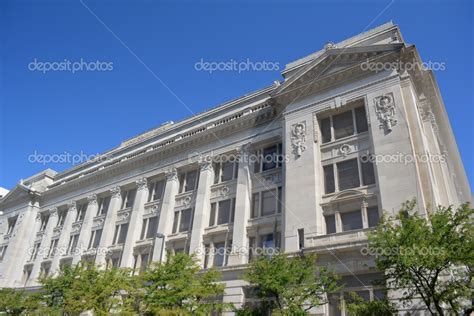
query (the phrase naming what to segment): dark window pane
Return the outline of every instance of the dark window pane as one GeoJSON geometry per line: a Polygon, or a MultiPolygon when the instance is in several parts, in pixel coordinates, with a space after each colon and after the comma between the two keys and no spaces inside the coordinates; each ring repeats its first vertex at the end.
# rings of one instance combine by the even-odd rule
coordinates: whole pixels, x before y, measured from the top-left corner
{"type": "Polygon", "coordinates": [[[304,229],[298,229],[298,242],[299,244],[298,249],[303,249],[304,247],[304,229]]]}
{"type": "Polygon", "coordinates": [[[220,163],[215,163],[213,164],[214,176],[214,184],[215,184],[219,183],[220,167],[220,163]]]}
{"type": "Polygon", "coordinates": [[[282,194],[282,187],[279,187],[278,190],[277,208],[277,212],[280,213],[282,212],[283,205],[282,194]]]}
{"type": "Polygon", "coordinates": [[[191,226],[191,219],[192,211],[191,209],[188,209],[181,211],[181,218],[179,230],[181,232],[189,231],[191,226]]]}
{"type": "Polygon", "coordinates": [[[339,185],[339,191],[351,188],[359,187],[360,183],[358,171],[358,166],[357,159],[353,159],[341,162],[337,164],[338,175],[339,185]]]}
{"type": "Polygon", "coordinates": [[[103,197],[105,198],[100,199],[99,211],[99,215],[105,215],[107,213],[109,206],[111,197],[109,196],[107,197],[103,197]]]}
{"type": "Polygon", "coordinates": [[[254,193],[252,196],[252,212],[251,217],[254,218],[258,217],[259,215],[259,208],[260,204],[259,201],[260,201],[259,197],[259,193],[254,193]]]}
{"type": "Polygon", "coordinates": [[[147,219],[144,219],[142,223],[142,228],[140,236],[140,240],[143,240],[145,237],[146,229],[147,219]]]}
{"type": "Polygon", "coordinates": [[[335,139],[339,139],[354,134],[354,130],[352,114],[352,110],[333,116],[333,124],[335,139]]]}
{"type": "Polygon", "coordinates": [[[102,233],[102,230],[99,230],[95,231],[95,237],[93,245],[93,248],[98,248],[98,246],[99,246],[102,233]]]}
{"type": "Polygon", "coordinates": [[[209,225],[210,227],[215,225],[216,206],[216,203],[211,203],[210,217],[209,221],[209,225]]]}
{"type": "Polygon", "coordinates": [[[365,107],[363,106],[355,109],[355,114],[357,130],[357,133],[366,132],[368,129],[367,119],[365,109],[365,107]]]}
{"type": "Polygon", "coordinates": [[[173,228],[172,232],[175,233],[177,232],[179,217],[179,212],[175,212],[174,215],[173,228]]]}
{"type": "Polygon", "coordinates": [[[226,162],[222,163],[222,168],[221,181],[228,181],[232,179],[233,178],[234,168],[234,163],[230,162],[226,162]]]}
{"type": "Polygon", "coordinates": [[[333,165],[328,165],[323,167],[324,171],[325,188],[325,192],[326,194],[335,192],[334,170],[334,169],[333,165]]]}
{"type": "Polygon", "coordinates": [[[154,201],[157,200],[162,199],[164,191],[165,183],[163,180],[155,183],[154,182],[152,195],[151,199],[154,201]]]}
{"type": "Polygon", "coordinates": [[[252,163],[254,163],[254,173],[259,173],[260,171],[261,158],[261,154],[260,151],[256,151],[254,154],[255,156],[254,160],[256,160],[252,163]]]}
{"type": "Polygon", "coordinates": [[[136,189],[131,189],[133,190],[128,191],[127,195],[127,199],[125,207],[127,208],[129,207],[133,207],[136,194],[136,189]]]}
{"type": "Polygon", "coordinates": [[[347,231],[361,229],[363,228],[361,212],[358,210],[356,211],[344,213],[341,213],[342,229],[343,231],[347,231]]]}
{"type": "Polygon", "coordinates": [[[362,176],[363,184],[366,185],[374,184],[375,183],[375,179],[373,163],[371,159],[369,159],[369,156],[364,156],[362,157],[361,158],[361,162],[362,176]]]}
{"type": "Polygon", "coordinates": [[[227,200],[219,202],[218,218],[217,223],[218,225],[223,224],[229,223],[230,218],[231,200],[227,200]]]}
{"type": "Polygon", "coordinates": [[[278,161],[277,152],[277,147],[276,145],[263,149],[263,162],[262,171],[264,171],[272,169],[276,167],[277,159],[278,161]]]}
{"type": "Polygon", "coordinates": [[[373,291],[373,295],[375,300],[381,300],[385,298],[386,298],[386,291],[382,289],[377,289],[373,291]]]}
{"type": "Polygon", "coordinates": [[[235,210],[236,200],[235,197],[232,201],[231,215],[230,222],[232,222],[233,224],[235,217],[235,210]]]}
{"type": "Polygon", "coordinates": [[[322,143],[326,143],[331,141],[331,134],[330,117],[323,119],[320,122],[320,127],[322,138],[322,143]]]}
{"type": "Polygon", "coordinates": [[[186,185],[185,190],[186,192],[194,190],[195,188],[197,176],[197,171],[191,171],[186,174],[186,185]]]}
{"type": "Polygon", "coordinates": [[[368,223],[369,227],[373,227],[378,225],[379,221],[379,215],[378,208],[376,207],[370,207],[367,209],[368,219],[368,223]]]}
{"type": "Polygon", "coordinates": [[[116,225],[114,233],[113,242],[115,244],[117,244],[117,241],[118,233],[120,229],[120,225],[116,225]]]}
{"type": "Polygon", "coordinates": [[[327,215],[325,216],[326,228],[326,234],[329,234],[336,233],[335,215],[327,215]]]}
{"type": "Polygon", "coordinates": [[[157,231],[158,221],[158,217],[154,216],[156,217],[153,217],[149,218],[148,222],[148,226],[147,231],[146,238],[151,238],[155,236],[157,231]]]}
{"type": "Polygon", "coordinates": [[[217,267],[223,266],[224,262],[225,248],[225,243],[216,243],[214,246],[214,260],[213,265],[217,267]]]}
{"type": "Polygon", "coordinates": [[[266,191],[262,192],[262,216],[268,215],[275,214],[276,210],[276,191],[274,190],[268,190],[270,191],[266,191]]]}
{"type": "Polygon", "coordinates": [[[122,244],[125,243],[127,235],[128,229],[129,224],[128,223],[126,224],[121,225],[118,241],[118,244],[122,244]]]}
{"type": "Polygon", "coordinates": [[[180,193],[184,192],[184,188],[185,176],[187,175],[183,174],[180,174],[179,177],[180,188],[179,191],[180,193]]]}

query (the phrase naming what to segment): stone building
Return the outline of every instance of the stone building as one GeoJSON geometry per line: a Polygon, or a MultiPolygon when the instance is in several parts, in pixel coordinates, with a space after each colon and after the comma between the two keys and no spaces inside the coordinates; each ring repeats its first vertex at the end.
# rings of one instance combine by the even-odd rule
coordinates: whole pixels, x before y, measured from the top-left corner
{"type": "MultiPolygon", "coordinates": [[[[0,287],[36,287],[38,275],[55,273],[61,264],[75,264],[81,260],[92,261],[98,264],[133,268],[137,273],[153,261],[164,260],[168,251],[195,253],[203,268],[216,267],[221,270],[226,287],[224,301],[240,305],[253,303],[252,289],[242,280],[242,272],[248,262],[264,250],[280,249],[287,253],[318,252],[320,264],[329,266],[341,275],[346,291],[357,291],[369,300],[384,294],[372,281],[381,275],[374,267],[373,258],[361,251],[366,243],[366,234],[377,222],[382,213],[394,214],[407,199],[417,198],[421,214],[432,205],[456,205],[471,199],[471,193],[442,99],[432,71],[424,69],[415,46],[406,44],[396,24],[388,23],[336,44],[328,43],[320,51],[288,64],[282,72],[282,81],[176,123],[170,122],[123,142],[97,159],[91,160],[59,173],[49,169],[22,181],[0,199],[0,287]]],[[[331,315],[345,314],[336,308],[345,293],[331,295],[329,303],[313,311],[318,314],[331,315]]]]}

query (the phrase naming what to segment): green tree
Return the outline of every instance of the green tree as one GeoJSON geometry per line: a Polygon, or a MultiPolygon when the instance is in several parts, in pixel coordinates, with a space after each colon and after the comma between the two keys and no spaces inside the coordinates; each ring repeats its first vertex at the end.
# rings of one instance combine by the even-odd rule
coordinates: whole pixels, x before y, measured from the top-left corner
{"type": "Polygon", "coordinates": [[[200,314],[207,313],[216,308],[223,308],[222,304],[215,303],[213,300],[222,295],[224,290],[224,285],[215,283],[219,280],[219,273],[214,270],[209,270],[204,272],[200,272],[201,268],[194,259],[194,257],[184,254],[177,254],[175,255],[170,255],[164,263],[155,263],[146,271],[142,275],[144,287],[143,306],[143,310],[148,313],[164,315],[173,315],[200,314]]]}
{"type": "Polygon", "coordinates": [[[448,305],[453,313],[460,312],[467,300],[471,299],[472,277],[472,271],[474,260],[474,242],[473,211],[468,204],[463,204],[456,211],[451,207],[440,207],[433,212],[429,212],[426,219],[415,212],[416,203],[412,201],[404,204],[398,215],[394,218],[382,218],[381,222],[375,231],[369,234],[369,250],[376,255],[376,264],[378,269],[386,272],[384,275],[386,284],[390,287],[403,289],[402,300],[411,302],[415,296],[421,298],[429,311],[433,315],[444,315],[443,305],[448,305]]]}
{"type": "Polygon", "coordinates": [[[346,303],[346,307],[349,315],[358,316],[391,316],[396,314],[396,309],[392,303],[386,298],[382,299],[377,299],[370,301],[365,300],[356,294],[352,292],[350,298],[346,303]]]}
{"type": "Polygon", "coordinates": [[[289,257],[284,254],[278,254],[270,258],[265,256],[261,257],[251,263],[245,276],[246,280],[256,287],[259,297],[265,300],[271,299],[272,307],[276,309],[277,313],[284,315],[301,315],[306,313],[309,309],[326,303],[326,294],[336,291],[340,288],[336,285],[336,277],[325,268],[316,266],[316,256],[313,254],[303,256],[289,257]]]}

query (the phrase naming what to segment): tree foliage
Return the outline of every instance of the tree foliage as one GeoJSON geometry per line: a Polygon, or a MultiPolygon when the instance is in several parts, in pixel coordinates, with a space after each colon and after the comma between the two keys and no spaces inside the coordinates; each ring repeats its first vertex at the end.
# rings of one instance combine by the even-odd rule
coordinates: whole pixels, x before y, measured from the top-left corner
{"type": "Polygon", "coordinates": [[[346,307],[349,315],[356,316],[391,316],[396,314],[396,309],[394,305],[386,298],[382,299],[375,299],[371,301],[365,300],[356,294],[357,293],[352,292],[349,299],[346,302],[346,307]]]}
{"type": "Polygon", "coordinates": [[[194,258],[185,254],[178,254],[173,256],[169,256],[166,262],[162,263],[158,263],[154,265],[144,273],[142,277],[144,286],[143,307],[145,312],[156,314],[178,315],[196,314],[207,313],[214,309],[224,307],[218,303],[214,300],[224,293],[224,285],[216,283],[219,279],[219,273],[214,270],[209,270],[204,272],[200,272],[201,268],[194,258]]]}
{"type": "Polygon", "coordinates": [[[396,218],[383,218],[381,223],[373,233],[369,234],[369,250],[376,254],[376,265],[379,270],[386,271],[385,277],[389,287],[404,289],[402,300],[411,301],[416,297],[420,297],[431,314],[444,315],[443,305],[450,307],[452,313],[456,313],[465,307],[466,300],[470,300],[472,284],[472,270],[474,262],[474,242],[473,211],[468,204],[463,204],[456,211],[451,207],[439,207],[436,211],[428,213],[428,218],[423,217],[415,212],[416,203],[413,201],[405,203],[396,218]]]}
{"type": "Polygon", "coordinates": [[[288,257],[286,254],[278,254],[270,258],[270,257],[263,256],[252,262],[249,266],[245,279],[257,288],[260,298],[271,302],[274,308],[279,314],[288,315],[301,315],[306,313],[309,309],[326,303],[326,294],[336,291],[340,288],[336,285],[336,277],[325,268],[316,266],[316,256],[313,254],[305,256],[288,257]]]}

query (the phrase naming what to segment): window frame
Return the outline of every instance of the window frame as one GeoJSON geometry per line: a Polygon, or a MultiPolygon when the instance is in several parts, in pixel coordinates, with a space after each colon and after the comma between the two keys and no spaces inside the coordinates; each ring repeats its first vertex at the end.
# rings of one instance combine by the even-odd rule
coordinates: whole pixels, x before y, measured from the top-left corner
{"type": "Polygon", "coordinates": [[[368,132],[369,126],[369,122],[367,114],[367,108],[364,100],[363,99],[352,101],[357,104],[355,104],[352,106],[348,106],[347,110],[332,114],[319,118],[318,122],[319,124],[319,131],[321,136],[321,140],[322,144],[326,144],[350,137],[368,132]],[[334,118],[349,113],[350,111],[352,119],[351,123],[353,132],[352,133],[342,137],[336,138],[336,133],[334,123],[334,118]],[[359,121],[358,118],[362,117],[357,115],[363,112],[365,115],[365,124],[364,128],[362,128],[360,119],[359,121]],[[326,124],[329,123],[329,126],[326,124]],[[326,133],[329,132],[329,135],[326,133]],[[359,104],[356,103],[363,103],[359,104]]]}

